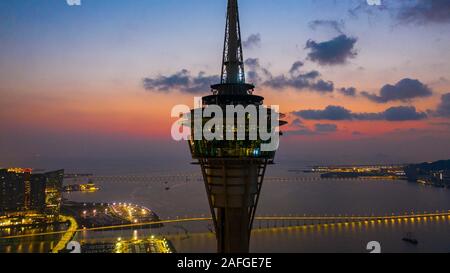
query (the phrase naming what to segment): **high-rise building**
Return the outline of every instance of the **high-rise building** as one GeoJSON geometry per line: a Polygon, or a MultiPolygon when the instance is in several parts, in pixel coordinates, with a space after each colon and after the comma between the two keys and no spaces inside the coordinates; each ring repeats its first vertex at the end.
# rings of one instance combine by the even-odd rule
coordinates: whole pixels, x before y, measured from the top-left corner
{"type": "Polygon", "coordinates": [[[53,215],[55,216],[59,215],[62,199],[62,193],[64,174],[64,169],[56,171],[45,173],[46,180],[45,189],[45,213],[49,215],[53,215]]]}
{"type": "MultiPolygon", "coordinates": [[[[245,131],[247,136],[245,140],[230,140],[226,138],[211,140],[204,138],[199,140],[195,137],[197,129],[194,122],[198,119],[195,108],[191,114],[192,138],[189,142],[191,153],[201,166],[217,239],[217,248],[219,253],[245,253],[249,251],[250,236],[267,164],[272,164],[275,156],[275,151],[264,151],[260,146],[267,143],[258,135],[257,140],[251,140],[247,135],[249,131],[262,126],[258,121],[256,125],[250,114],[245,114],[245,131]]],[[[253,94],[255,86],[245,82],[245,76],[238,7],[237,0],[228,0],[228,6],[221,78],[221,83],[211,86],[213,94],[202,98],[202,106],[219,106],[227,117],[227,106],[255,106],[259,109],[264,108],[263,104],[264,98],[253,94]]],[[[223,124],[226,133],[236,134],[239,124],[235,121],[233,128],[228,128],[227,124],[223,124]]],[[[211,119],[205,118],[199,118],[204,125],[211,119]]],[[[265,120],[271,125],[271,115],[265,120]]]]}
{"type": "Polygon", "coordinates": [[[26,176],[29,176],[31,171],[27,172],[26,170],[12,169],[0,169],[0,215],[9,212],[17,212],[21,211],[25,209],[25,184],[26,176]]]}
{"type": "Polygon", "coordinates": [[[64,170],[46,173],[33,174],[32,169],[14,168],[9,169],[0,169],[0,214],[18,213],[31,211],[39,213],[44,213],[51,216],[57,216],[59,213],[61,202],[62,186],[64,174],[64,170]]]}
{"type": "Polygon", "coordinates": [[[27,205],[27,210],[39,212],[41,213],[44,212],[45,204],[45,196],[46,176],[43,174],[32,174],[30,180],[24,182],[30,184],[30,190],[31,188],[29,195],[30,196],[29,201],[29,205],[27,205]]]}

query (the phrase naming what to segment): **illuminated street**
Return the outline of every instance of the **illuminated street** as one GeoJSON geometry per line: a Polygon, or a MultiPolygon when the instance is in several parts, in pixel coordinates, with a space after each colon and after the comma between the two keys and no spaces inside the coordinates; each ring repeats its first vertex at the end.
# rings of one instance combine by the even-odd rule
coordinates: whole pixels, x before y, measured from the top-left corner
{"type": "Polygon", "coordinates": [[[120,218],[125,220],[131,223],[147,223],[155,220],[155,214],[149,209],[144,207],[129,203],[114,203],[109,205],[110,210],[112,213],[120,218]]]}

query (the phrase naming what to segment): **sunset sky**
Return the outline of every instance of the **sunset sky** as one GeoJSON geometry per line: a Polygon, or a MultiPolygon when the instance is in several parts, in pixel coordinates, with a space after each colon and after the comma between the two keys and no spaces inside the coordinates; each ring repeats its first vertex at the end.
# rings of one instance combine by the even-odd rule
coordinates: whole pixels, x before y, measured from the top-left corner
{"type": "MultiPolygon", "coordinates": [[[[41,158],[121,158],[157,160],[157,155],[169,162],[190,162],[187,143],[175,143],[170,137],[170,127],[175,120],[170,117],[171,108],[179,103],[193,106],[193,97],[206,95],[220,72],[223,44],[226,6],[226,0],[82,0],[80,6],[69,6],[65,0],[16,0],[0,2],[0,167],[16,164],[31,164],[41,158]]],[[[352,163],[418,162],[450,158],[450,94],[450,61],[450,0],[382,0],[380,6],[369,6],[365,0],[239,0],[247,80],[257,85],[256,94],[266,97],[266,104],[278,104],[290,123],[286,128],[278,156],[280,162],[300,162],[345,164],[352,163]]]]}

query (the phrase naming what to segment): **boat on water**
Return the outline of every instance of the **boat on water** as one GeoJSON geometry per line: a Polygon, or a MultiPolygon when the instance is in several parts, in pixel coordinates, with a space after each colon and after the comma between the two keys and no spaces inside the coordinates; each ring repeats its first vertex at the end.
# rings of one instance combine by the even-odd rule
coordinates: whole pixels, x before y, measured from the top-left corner
{"type": "Polygon", "coordinates": [[[83,192],[92,193],[97,191],[100,189],[91,181],[90,181],[86,184],[77,184],[67,185],[63,187],[64,192],[83,192]]]}
{"type": "Polygon", "coordinates": [[[419,242],[418,241],[416,238],[414,238],[413,234],[410,232],[406,234],[406,236],[402,239],[403,241],[414,245],[418,245],[419,242]]]}

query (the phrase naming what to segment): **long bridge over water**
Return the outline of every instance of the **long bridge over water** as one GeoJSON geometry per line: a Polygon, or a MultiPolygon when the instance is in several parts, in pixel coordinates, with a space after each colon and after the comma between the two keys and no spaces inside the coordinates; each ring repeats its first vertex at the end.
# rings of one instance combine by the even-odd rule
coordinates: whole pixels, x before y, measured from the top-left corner
{"type": "MultiPolygon", "coordinates": [[[[410,222],[426,220],[450,220],[450,210],[443,210],[432,212],[414,212],[402,214],[380,215],[337,215],[297,216],[293,215],[285,216],[263,216],[255,217],[254,229],[281,227],[294,227],[337,224],[349,224],[354,223],[379,224],[389,222],[410,222]]],[[[163,225],[182,224],[204,222],[209,223],[213,220],[208,217],[193,217],[191,218],[183,218],[165,219],[158,221],[102,227],[86,228],[72,230],[69,232],[104,231],[115,230],[147,228],[153,226],[163,224],[163,225]]],[[[55,232],[47,232],[0,237],[0,243],[4,240],[8,240],[20,238],[45,236],[52,235],[65,234],[67,231],[57,231],[55,232]]]]}
{"type": "MultiPolygon", "coordinates": [[[[77,180],[88,179],[95,183],[108,183],[106,182],[115,183],[162,183],[185,182],[199,182],[203,183],[203,177],[199,174],[180,174],[178,175],[125,175],[91,176],[72,176],[69,178],[77,180]]],[[[385,180],[394,179],[400,179],[397,177],[370,177],[326,178],[322,178],[317,174],[310,174],[303,176],[269,176],[265,178],[265,181],[270,182],[317,182],[323,180],[364,180],[387,179],[385,180]]]]}

